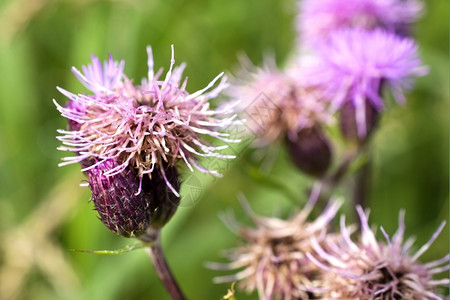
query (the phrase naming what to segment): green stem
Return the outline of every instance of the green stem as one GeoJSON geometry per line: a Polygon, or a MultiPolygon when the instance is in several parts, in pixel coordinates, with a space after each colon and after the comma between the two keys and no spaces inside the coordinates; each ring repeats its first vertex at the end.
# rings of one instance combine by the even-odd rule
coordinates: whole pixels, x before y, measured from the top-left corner
{"type": "Polygon", "coordinates": [[[351,151],[345,155],[342,161],[333,173],[326,176],[319,180],[323,187],[318,203],[320,203],[324,208],[328,201],[327,199],[333,194],[335,189],[336,189],[347,174],[351,166],[360,155],[362,153],[357,149],[352,151],[351,151]]]}
{"type": "Polygon", "coordinates": [[[355,177],[355,184],[353,194],[353,199],[355,207],[359,205],[363,208],[367,206],[369,191],[370,183],[371,165],[369,161],[365,165],[360,168],[355,177]]]}
{"type": "Polygon", "coordinates": [[[160,280],[164,285],[172,300],[184,300],[186,299],[176,281],[168,265],[161,245],[160,230],[151,228],[147,230],[147,232],[142,239],[146,242],[150,242],[147,240],[153,240],[152,246],[147,248],[146,250],[150,257],[155,268],[157,274],[160,280]]]}

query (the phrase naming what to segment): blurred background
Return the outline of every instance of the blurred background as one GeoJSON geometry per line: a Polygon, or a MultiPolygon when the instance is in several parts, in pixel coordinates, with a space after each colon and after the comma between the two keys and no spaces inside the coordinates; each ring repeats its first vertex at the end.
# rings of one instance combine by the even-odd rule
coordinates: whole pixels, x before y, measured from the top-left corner
{"type": "MultiPolygon", "coordinates": [[[[237,54],[244,51],[255,64],[260,64],[266,51],[275,53],[278,62],[283,63],[295,45],[294,21],[297,3],[293,0],[178,0],[156,1],[122,0],[111,1],[79,0],[0,0],[0,299],[168,299],[145,252],[141,250],[114,256],[103,256],[73,252],[69,249],[93,250],[116,249],[135,242],[114,235],[99,221],[91,203],[89,190],[78,186],[84,179],[77,164],[59,169],[58,164],[65,154],[57,150],[56,129],[66,127],[66,120],[59,115],[51,99],[56,99],[61,105],[67,100],[55,89],[58,85],[75,93],[86,91],[70,72],[71,66],[79,67],[90,62],[91,52],[103,60],[110,53],[117,59],[126,60],[125,74],[138,81],[147,74],[146,44],[153,47],[155,66],[167,69],[170,59],[170,45],[174,43],[176,62],[187,62],[188,90],[192,92],[203,87],[220,72],[233,70],[238,66],[237,54]]],[[[416,249],[427,241],[442,220],[448,220],[449,112],[449,51],[448,0],[427,1],[425,14],[414,28],[424,62],[431,70],[428,76],[417,79],[414,90],[408,93],[408,103],[402,107],[392,106],[383,116],[379,129],[372,141],[372,171],[370,195],[371,222],[384,227],[390,235],[397,229],[399,209],[406,208],[406,235],[416,237],[416,249]]],[[[237,246],[237,239],[221,222],[218,215],[231,209],[243,223],[250,224],[235,196],[240,192],[244,193],[254,210],[261,214],[286,216],[293,211],[292,197],[304,204],[305,190],[312,182],[292,166],[284,148],[276,145],[266,153],[273,161],[269,182],[253,169],[259,166],[258,153],[247,149],[245,143],[234,150],[240,155],[235,161],[220,164],[224,177],[220,179],[184,172],[183,198],[181,207],[163,231],[163,243],[169,263],[188,299],[218,299],[225,294],[230,285],[214,285],[211,278],[224,273],[205,269],[205,261],[222,261],[221,250],[237,246]]],[[[448,225],[423,258],[424,262],[442,257],[449,252],[448,225]]],[[[256,299],[256,295],[237,293],[238,299],[256,299]]],[[[341,212],[350,211],[349,204],[341,212]]]]}

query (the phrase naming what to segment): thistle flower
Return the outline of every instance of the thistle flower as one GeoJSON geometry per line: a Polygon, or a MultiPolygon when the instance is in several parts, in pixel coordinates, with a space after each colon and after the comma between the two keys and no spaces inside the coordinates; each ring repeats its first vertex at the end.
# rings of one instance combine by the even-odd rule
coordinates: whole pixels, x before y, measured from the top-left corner
{"type": "Polygon", "coordinates": [[[173,68],[175,62],[172,46],[172,58],[169,70],[164,79],[161,79],[162,69],[154,74],[152,50],[148,46],[148,75],[137,87],[123,74],[124,62],[116,62],[110,57],[102,66],[98,58],[92,56],[92,64],[82,68],[82,72],[72,67],[73,74],[94,94],[87,95],[81,94],[75,95],[61,88],[57,89],[70,99],[69,104],[64,107],[54,102],[61,114],[69,120],[69,130],[60,130],[60,139],[64,145],[61,150],[76,152],[76,156],[64,158],[63,165],[81,162],[84,167],[81,171],[87,171],[111,160],[115,161],[115,166],[103,174],[107,176],[113,176],[130,170],[137,173],[140,183],[136,192],[141,192],[143,178],[146,174],[150,178],[157,167],[164,181],[173,193],[178,197],[178,191],[172,186],[165,173],[166,167],[174,167],[179,160],[183,160],[191,171],[194,167],[201,171],[219,175],[216,171],[201,167],[196,161],[197,157],[233,158],[218,152],[228,146],[215,147],[206,144],[201,136],[208,136],[227,142],[237,142],[226,138],[228,134],[216,132],[217,128],[222,129],[232,123],[236,116],[223,116],[231,114],[233,104],[224,106],[215,110],[210,107],[209,99],[216,97],[227,85],[223,72],[219,75],[203,89],[191,94],[186,91],[187,79],[181,80],[185,65],[173,68]],[[86,165],[86,161],[95,161],[95,163],[86,165]],[[215,88],[212,87],[222,78],[215,88]]]}
{"type": "Polygon", "coordinates": [[[264,68],[257,68],[248,61],[241,62],[245,71],[238,75],[234,83],[226,92],[230,97],[242,100],[236,108],[246,120],[245,124],[249,130],[249,134],[256,137],[255,145],[261,147],[272,143],[278,139],[288,136],[294,139],[301,130],[321,125],[330,121],[331,117],[327,110],[326,103],[320,99],[318,92],[311,86],[303,85],[303,75],[297,68],[285,71],[279,70],[273,60],[266,60],[264,68]]]}
{"type": "Polygon", "coordinates": [[[410,239],[404,242],[404,211],[400,212],[399,219],[399,228],[391,239],[382,227],[380,227],[386,241],[377,241],[375,234],[368,225],[368,213],[364,212],[359,205],[357,209],[361,223],[361,231],[360,242],[351,241],[350,234],[345,226],[345,218],[341,217],[341,232],[342,238],[338,244],[336,240],[328,239],[321,246],[315,239],[311,240],[315,255],[308,254],[309,259],[324,270],[322,281],[325,292],[322,296],[327,299],[376,299],[380,300],[395,299],[411,299],[415,300],[436,299],[444,299],[436,292],[436,287],[449,285],[449,279],[438,280],[433,278],[434,275],[449,270],[449,254],[438,260],[423,264],[418,262],[418,258],[430,247],[444,227],[445,221],[440,225],[429,241],[416,252],[412,254],[411,249],[414,240],[410,239]]]}
{"type": "Polygon", "coordinates": [[[348,106],[353,109],[356,129],[359,138],[365,138],[372,128],[368,127],[367,116],[368,112],[373,113],[372,108],[377,112],[381,111],[384,107],[381,91],[385,88],[389,89],[399,103],[405,103],[403,89],[412,87],[411,77],[422,76],[427,73],[427,69],[423,67],[417,53],[417,45],[412,39],[399,37],[383,30],[368,31],[361,29],[349,29],[332,32],[328,42],[323,42],[317,50],[321,61],[309,70],[309,79],[311,83],[321,85],[324,90],[324,97],[331,102],[332,111],[348,106]]]}
{"type": "Polygon", "coordinates": [[[319,41],[327,40],[330,34],[336,30],[356,27],[366,29],[382,28],[391,32],[402,35],[406,35],[409,31],[410,26],[420,15],[423,6],[421,2],[416,0],[304,0],[299,2],[299,8],[300,12],[297,18],[297,27],[300,37],[301,44],[314,45],[319,41]]]}
{"type": "Polygon", "coordinates": [[[82,71],[72,68],[73,73],[93,94],[73,94],[63,89],[57,89],[70,99],[65,108],[54,102],[60,112],[69,122],[68,130],[59,130],[61,140],[64,145],[61,150],[74,152],[76,156],[66,157],[61,165],[80,163],[89,177],[89,186],[92,191],[92,199],[103,223],[116,234],[127,237],[138,237],[144,234],[149,227],[156,229],[161,227],[172,217],[179,203],[179,194],[180,186],[177,168],[178,161],[183,160],[192,172],[194,167],[201,171],[219,175],[216,171],[203,168],[196,161],[197,157],[233,158],[218,152],[228,146],[215,147],[206,144],[201,136],[208,136],[227,142],[238,142],[227,138],[227,134],[215,131],[233,123],[236,116],[229,116],[233,109],[233,104],[226,105],[216,110],[210,108],[209,99],[216,97],[227,85],[223,72],[203,89],[191,94],[186,91],[187,79],[181,80],[185,65],[174,68],[174,55],[172,46],[172,58],[169,70],[164,79],[160,79],[163,69],[154,74],[152,50],[148,46],[148,75],[139,85],[135,85],[123,74],[124,62],[115,62],[111,56],[102,65],[99,59],[92,55],[92,64],[82,67],[82,71]],[[221,81],[214,88],[215,83],[222,77],[221,81]]]}
{"type": "Polygon", "coordinates": [[[218,277],[213,280],[217,283],[240,281],[238,287],[249,292],[258,291],[259,299],[308,299],[314,286],[313,282],[318,272],[317,267],[308,260],[305,253],[312,251],[310,238],[314,236],[319,240],[326,236],[328,223],[333,219],[341,204],[341,201],[331,201],[320,216],[310,223],[307,219],[319,195],[319,190],[316,188],[311,195],[310,199],[303,210],[288,220],[257,216],[247,207],[247,212],[256,226],[255,228],[238,226],[234,220],[226,220],[230,228],[243,239],[245,244],[229,251],[227,255],[231,262],[227,264],[209,263],[207,267],[220,270],[242,270],[233,275],[218,277]]]}
{"type": "Polygon", "coordinates": [[[294,162],[302,171],[314,176],[320,176],[324,174],[331,161],[331,148],[322,130],[322,126],[330,122],[331,116],[327,108],[327,103],[321,99],[318,90],[313,86],[304,85],[303,74],[299,65],[284,71],[278,70],[273,60],[267,60],[263,68],[257,68],[248,61],[242,61],[246,72],[240,75],[236,82],[228,91],[229,96],[242,100],[236,109],[246,121],[247,134],[256,138],[253,146],[260,147],[266,146],[278,140],[284,140],[287,144],[294,162]]]}

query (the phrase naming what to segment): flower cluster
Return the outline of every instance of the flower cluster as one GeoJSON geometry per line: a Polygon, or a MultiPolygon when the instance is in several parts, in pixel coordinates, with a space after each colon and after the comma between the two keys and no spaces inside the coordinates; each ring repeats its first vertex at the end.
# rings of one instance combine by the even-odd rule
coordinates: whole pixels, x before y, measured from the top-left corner
{"type": "MultiPolygon", "coordinates": [[[[274,62],[270,62],[260,69],[245,61],[242,65],[245,71],[238,75],[228,93],[231,97],[243,100],[238,109],[245,119],[250,134],[256,136],[256,146],[266,146],[278,140],[285,142],[293,163],[305,173],[316,176],[331,192],[353,161],[344,159],[335,174],[328,172],[332,157],[331,145],[324,129],[330,125],[334,114],[338,114],[342,136],[357,143],[344,145],[361,150],[376,126],[379,115],[386,107],[386,90],[391,93],[397,103],[405,103],[404,90],[412,87],[412,78],[425,75],[428,69],[421,64],[416,43],[410,35],[412,23],[420,16],[422,5],[418,0],[302,0],[299,5],[300,11],[297,22],[299,50],[284,68],[278,68],[274,62]]],[[[443,222],[428,242],[413,253],[413,239],[404,240],[404,211],[400,213],[399,228],[391,238],[381,226],[384,239],[378,239],[368,223],[368,214],[358,204],[356,208],[361,222],[360,232],[356,232],[356,226],[345,225],[345,217],[341,216],[340,231],[332,229],[331,223],[341,203],[331,201],[316,219],[307,219],[320,193],[315,190],[304,210],[287,220],[257,216],[252,212],[248,212],[255,224],[254,228],[238,225],[228,218],[227,223],[245,243],[227,252],[230,264],[210,264],[211,268],[222,270],[241,270],[235,274],[215,278],[216,282],[240,281],[239,287],[248,292],[257,291],[260,299],[370,299],[377,300],[400,299],[444,299],[439,290],[450,282],[448,278],[440,279],[434,277],[449,270],[449,254],[438,260],[426,263],[419,262],[419,258],[432,244],[443,229],[443,222]],[[352,240],[351,235],[359,236],[352,240]]]]}
{"type": "Polygon", "coordinates": [[[248,212],[257,228],[249,228],[236,225],[234,221],[228,221],[229,226],[245,241],[244,245],[229,251],[227,255],[231,262],[227,264],[209,263],[210,269],[227,270],[241,269],[239,273],[215,278],[216,283],[240,281],[239,287],[249,292],[257,290],[260,299],[372,299],[377,300],[400,299],[443,299],[436,288],[448,286],[449,278],[434,279],[435,275],[449,270],[449,254],[438,260],[426,263],[419,262],[418,258],[430,247],[444,227],[444,221],[429,241],[412,255],[413,239],[404,240],[404,212],[400,213],[399,228],[391,239],[381,226],[385,241],[378,240],[368,224],[368,214],[359,206],[357,210],[361,221],[361,231],[357,242],[352,241],[351,236],[355,230],[355,226],[346,226],[344,216],[341,217],[340,232],[334,232],[328,225],[334,217],[341,204],[339,201],[331,201],[322,213],[314,220],[307,220],[318,196],[316,193],[301,211],[288,220],[257,216],[252,212],[248,212]]]}
{"type": "MultiPolygon", "coordinates": [[[[450,283],[448,278],[440,279],[435,276],[449,270],[449,255],[429,263],[420,263],[419,259],[438,237],[444,226],[443,222],[427,243],[413,253],[413,239],[404,240],[404,211],[400,213],[398,229],[391,238],[381,226],[382,239],[378,239],[368,222],[369,213],[361,207],[368,172],[365,158],[352,165],[360,153],[365,152],[368,139],[376,127],[379,116],[386,106],[386,90],[400,104],[405,102],[404,90],[412,88],[412,79],[427,73],[419,57],[417,44],[410,35],[412,23],[420,16],[422,5],[418,0],[303,0],[299,5],[300,11],[297,22],[299,49],[282,69],[269,59],[261,69],[248,61],[241,62],[245,70],[237,75],[230,87],[226,77],[220,74],[202,89],[192,93],[186,91],[187,81],[183,76],[185,64],[175,67],[173,46],[169,69],[163,76],[163,68],[155,72],[152,49],[148,46],[148,75],[137,85],[124,74],[124,61],[115,61],[111,56],[104,63],[92,55],[92,64],[71,71],[90,92],[77,94],[58,88],[69,100],[64,106],[54,102],[59,111],[68,121],[68,129],[59,131],[60,149],[75,154],[64,158],[60,165],[79,164],[87,176],[93,202],[101,220],[109,230],[123,237],[136,237],[154,247],[150,252],[159,276],[174,299],[184,299],[175,283],[159,248],[159,230],[171,219],[180,202],[179,165],[218,176],[219,172],[204,167],[197,161],[201,157],[231,159],[235,156],[223,154],[228,145],[214,146],[210,140],[219,140],[222,144],[238,142],[225,132],[228,126],[243,123],[237,120],[238,114],[244,119],[248,134],[255,137],[254,147],[264,147],[277,142],[283,142],[294,166],[317,179],[305,207],[287,220],[256,215],[245,201],[243,205],[254,225],[245,227],[228,214],[224,222],[243,240],[240,246],[227,252],[228,263],[209,263],[210,268],[234,273],[213,279],[218,283],[240,281],[239,287],[249,293],[256,291],[260,299],[294,300],[299,299],[370,299],[377,300],[400,299],[443,299],[438,289],[450,283]],[[343,201],[333,199],[326,201],[351,171],[355,171],[355,206],[362,226],[347,225],[343,215],[339,224],[333,221],[343,201]],[[210,101],[224,91],[235,100],[213,109],[210,101]],[[342,136],[354,143],[330,143],[340,135],[329,128],[337,116],[342,136]],[[342,146],[344,158],[340,164],[332,165],[335,145],[342,146]]],[[[265,178],[267,183],[283,188],[283,184],[265,178]]]]}
{"type": "MultiPolygon", "coordinates": [[[[193,168],[220,176],[216,171],[204,168],[197,163],[197,157],[234,158],[219,152],[228,146],[213,146],[206,142],[202,136],[207,136],[227,142],[237,142],[228,138],[228,134],[217,131],[233,123],[236,116],[231,114],[233,104],[228,104],[216,109],[211,108],[209,100],[216,97],[227,85],[225,77],[221,73],[203,89],[192,93],[186,92],[187,79],[181,78],[186,65],[175,66],[173,47],[170,68],[163,79],[162,69],[154,73],[152,50],[148,46],[148,76],[137,86],[123,74],[124,61],[118,62],[111,57],[102,64],[98,58],[92,56],[92,64],[82,67],[82,71],[72,68],[73,73],[92,94],[73,94],[61,88],[57,89],[69,99],[68,105],[62,106],[54,101],[59,111],[69,122],[69,130],[59,130],[61,142],[65,145],[59,149],[76,153],[75,156],[66,157],[61,165],[80,163],[89,176],[89,184],[92,190],[94,202],[103,222],[113,231],[122,235],[137,235],[145,231],[146,223],[158,221],[140,213],[136,217],[137,211],[152,209],[151,215],[160,214],[163,208],[153,206],[164,198],[173,196],[159,195],[155,190],[162,189],[161,184],[166,185],[175,198],[179,198],[179,183],[176,168],[177,163],[182,160],[192,172],[193,168]]],[[[166,220],[173,210],[161,218],[166,220]]],[[[179,200],[173,200],[175,207],[179,200]]]]}
{"type": "Polygon", "coordinates": [[[300,51],[295,53],[284,68],[278,68],[274,62],[269,60],[263,68],[256,67],[246,61],[242,64],[244,71],[237,75],[232,86],[227,92],[231,97],[242,100],[237,110],[246,121],[249,134],[256,137],[254,145],[259,147],[268,145],[278,140],[285,142],[295,165],[304,172],[315,177],[325,177],[333,158],[333,147],[328,141],[325,127],[332,124],[333,115],[338,114],[340,126],[343,136],[360,144],[365,142],[375,127],[380,113],[385,107],[386,90],[390,91],[398,103],[405,103],[404,90],[412,87],[411,78],[427,74],[427,68],[422,66],[415,41],[407,35],[411,24],[420,15],[422,4],[416,0],[356,0],[351,2],[339,0],[306,0],[301,2],[298,20],[300,51]]]}

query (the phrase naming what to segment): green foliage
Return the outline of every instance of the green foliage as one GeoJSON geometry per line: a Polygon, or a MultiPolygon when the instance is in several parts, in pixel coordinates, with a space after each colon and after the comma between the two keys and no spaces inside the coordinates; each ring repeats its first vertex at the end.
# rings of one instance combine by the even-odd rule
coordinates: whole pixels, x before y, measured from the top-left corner
{"type": "MultiPolygon", "coordinates": [[[[119,248],[134,242],[112,235],[96,217],[87,189],[77,186],[83,179],[78,166],[58,168],[58,163],[63,154],[57,151],[56,128],[65,128],[66,122],[57,112],[51,100],[64,104],[65,98],[54,87],[59,86],[75,92],[85,91],[70,71],[70,67],[89,63],[92,52],[104,60],[109,52],[117,59],[126,59],[125,72],[137,81],[147,73],[145,45],[152,45],[156,67],[168,68],[170,57],[170,45],[174,43],[176,63],[187,62],[188,90],[193,91],[202,87],[221,71],[233,71],[237,66],[236,53],[245,52],[255,64],[261,63],[263,55],[268,50],[274,52],[281,65],[295,45],[294,19],[295,15],[295,1],[249,0],[189,0],[148,1],[138,0],[96,1],[5,0],[0,4],[0,170],[0,292],[10,296],[3,299],[90,299],[103,300],[126,299],[168,299],[144,251],[140,250],[124,255],[104,256],[86,255],[69,251],[73,249],[119,248]]],[[[449,79],[448,70],[448,23],[448,1],[427,1],[427,12],[417,25],[416,32],[424,62],[431,68],[430,75],[417,80],[415,90],[408,95],[408,103],[402,107],[391,107],[383,117],[380,128],[373,140],[372,185],[370,198],[371,220],[392,234],[396,228],[399,209],[406,208],[407,235],[416,235],[418,245],[425,242],[443,219],[448,220],[448,144],[449,79]]],[[[304,191],[311,181],[292,167],[284,148],[273,154],[275,161],[269,177],[254,171],[255,159],[250,151],[244,152],[239,159],[224,166],[224,178],[218,179],[196,173],[201,191],[201,201],[180,207],[173,219],[163,231],[163,245],[172,270],[189,299],[217,299],[224,294],[225,285],[214,285],[211,280],[218,272],[204,269],[204,261],[220,261],[220,250],[236,246],[236,237],[226,229],[217,216],[221,212],[233,208],[239,220],[248,221],[235,196],[242,191],[256,212],[269,215],[278,210],[283,217],[292,211],[291,198],[297,197],[298,203],[305,203],[304,191]]],[[[439,258],[448,253],[448,226],[424,257],[424,261],[439,258]]],[[[255,299],[256,295],[241,294],[238,299],[255,299]]]]}

